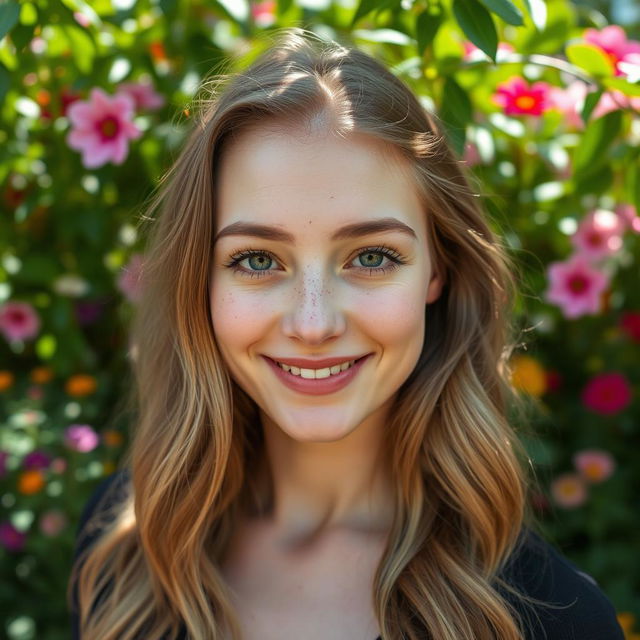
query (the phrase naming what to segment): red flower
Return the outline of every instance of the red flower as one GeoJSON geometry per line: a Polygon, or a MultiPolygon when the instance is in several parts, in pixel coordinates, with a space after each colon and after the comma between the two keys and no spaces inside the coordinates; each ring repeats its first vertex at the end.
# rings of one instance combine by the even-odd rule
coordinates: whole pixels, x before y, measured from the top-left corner
{"type": "Polygon", "coordinates": [[[632,391],[629,383],[623,374],[615,372],[597,374],[586,385],[582,393],[582,401],[586,408],[596,413],[603,415],[614,415],[622,411],[630,404],[632,397],[632,391]]]}
{"type": "Polygon", "coordinates": [[[493,97],[494,101],[503,108],[505,115],[518,115],[523,114],[539,116],[545,111],[551,107],[550,92],[551,86],[544,82],[537,82],[530,85],[521,77],[516,76],[497,86],[496,92],[493,97]]]}

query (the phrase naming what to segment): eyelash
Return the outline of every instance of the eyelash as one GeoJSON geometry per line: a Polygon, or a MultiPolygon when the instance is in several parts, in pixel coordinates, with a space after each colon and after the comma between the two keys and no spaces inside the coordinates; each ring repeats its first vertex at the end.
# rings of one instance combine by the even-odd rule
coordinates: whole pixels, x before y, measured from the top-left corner
{"type": "MultiPolygon", "coordinates": [[[[377,275],[387,273],[396,270],[401,265],[405,264],[406,260],[396,251],[390,247],[383,245],[362,249],[353,257],[355,258],[366,253],[378,253],[384,255],[392,261],[385,267],[355,267],[355,269],[368,270],[370,276],[372,272],[377,275]]],[[[255,278],[262,278],[269,274],[272,270],[246,270],[238,265],[243,260],[254,255],[265,255],[276,261],[274,256],[270,252],[263,250],[256,250],[248,248],[230,256],[231,259],[223,266],[230,268],[234,272],[246,277],[255,278]]]]}

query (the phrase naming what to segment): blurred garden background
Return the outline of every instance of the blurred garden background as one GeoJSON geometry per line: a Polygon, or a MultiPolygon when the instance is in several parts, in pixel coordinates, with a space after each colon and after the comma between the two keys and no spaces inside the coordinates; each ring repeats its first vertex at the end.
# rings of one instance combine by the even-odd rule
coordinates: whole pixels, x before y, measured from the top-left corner
{"type": "Polygon", "coordinates": [[[615,606],[628,638],[640,639],[640,364],[640,6],[633,0],[271,0],[265,2],[184,0],[3,0],[0,11],[0,638],[62,640],[71,636],[65,595],[79,513],[100,479],[113,471],[127,446],[129,423],[119,404],[130,381],[127,326],[136,305],[145,240],[137,229],[142,206],[181,148],[200,82],[215,71],[230,72],[248,64],[269,42],[262,36],[281,27],[298,26],[361,48],[386,63],[441,118],[461,160],[471,167],[492,221],[521,267],[522,293],[517,302],[518,325],[525,330],[513,361],[513,382],[527,400],[532,415],[522,434],[540,483],[532,504],[549,540],[598,582],[615,606]]]}

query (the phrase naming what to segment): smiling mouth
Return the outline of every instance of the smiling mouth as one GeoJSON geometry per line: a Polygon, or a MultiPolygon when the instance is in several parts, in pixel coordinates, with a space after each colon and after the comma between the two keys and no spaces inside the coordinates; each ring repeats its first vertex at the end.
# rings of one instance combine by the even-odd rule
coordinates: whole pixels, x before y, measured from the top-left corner
{"type": "Polygon", "coordinates": [[[354,360],[348,361],[329,367],[314,369],[298,367],[281,363],[275,360],[271,359],[278,367],[292,376],[307,379],[324,379],[336,376],[349,369],[362,359],[367,357],[368,354],[354,360]]]}

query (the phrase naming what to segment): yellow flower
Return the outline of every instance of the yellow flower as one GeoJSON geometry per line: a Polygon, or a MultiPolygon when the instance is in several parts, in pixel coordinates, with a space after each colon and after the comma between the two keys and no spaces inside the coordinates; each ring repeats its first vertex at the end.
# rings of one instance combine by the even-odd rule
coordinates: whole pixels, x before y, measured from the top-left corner
{"type": "Polygon", "coordinates": [[[25,495],[29,495],[37,493],[46,485],[45,480],[42,472],[37,469],[23,471],[18,478],[18,491],[25,495]]]}
{"type": "Polygon", "coordinates": [[[53,377],[53,371],[48,367],[44,366],[40,366],[33,369],[30,375],[31,381],[37,384],[44,384],[50,381],[53,377]]]}
{"type": "Polygon", "coordinates": [[[65,388],[66,392],[70,395],[79,397],[89,395],[95,392],[97,385],[97,381],[93,376],[86,374],[77,374],[72,376],[67,380],[65,388]]]}
{"type": "Polygon", "coordinates": [[[5,370],[0,370],[0,391],[4,391],[8,389],[13,385],[15,378],[13,373],[9,371],[5,370]]]}
{"type": "Polygon", "coordinates": [[[633,629],[635,622],[635,617],[633,613],[629,612],[618,612],[617,617],[618,621],[624,632],[625,640],[640,640],[640,634],[634,632],[633,629]]]}
{"type": "Polygon", "coordinates": [[[123,437],[122,434],[114,430],[105,430],[102,434],[103,441],[105,445],[111,447],[115,447],[121,445],[123,441],[123,437]]]}
{"type": "Polygon", "coordinates": [[[512,357],[511,366],[512,370],[511,379],[513,386],[517,389],[536,397],[543,395],[547,389],[547,383],[545,370],[537,360],[530,356],[522,355],[512,357]]]}

